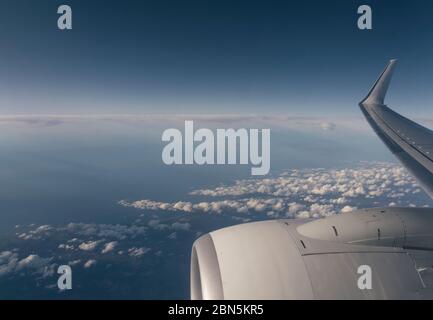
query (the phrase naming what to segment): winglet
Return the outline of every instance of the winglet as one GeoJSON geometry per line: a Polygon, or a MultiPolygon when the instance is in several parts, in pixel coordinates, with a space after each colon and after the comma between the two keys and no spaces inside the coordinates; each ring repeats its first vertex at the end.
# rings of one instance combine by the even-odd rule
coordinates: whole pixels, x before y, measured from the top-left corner
{"type": "Polygon", "coordinates": [[[384,101],[391,79],[393,73],[398,59],[393,59],[389,61],[387,66],[373,86],[369,92],[367,96],[360,104],[371,104],[384,105],[384,101]]]}

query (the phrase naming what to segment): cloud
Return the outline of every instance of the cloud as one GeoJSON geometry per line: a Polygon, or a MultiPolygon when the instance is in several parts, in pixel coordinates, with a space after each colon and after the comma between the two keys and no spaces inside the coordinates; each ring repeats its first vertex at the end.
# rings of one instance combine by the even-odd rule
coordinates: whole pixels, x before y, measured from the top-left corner
{"type": "Polygon", "coordinates": [[[136,248],[138,247],[134,247],[129,249],[128,250],[128,255],[132,257],[140,258],[141,257],[151,250],[152,249],[144,247],[136,248]]]}
{"type": "Polygon", "coordinates": [[[72,245],[66,244],[61,244],[57,247],[60,249],[69,250],[73,250],[76,248],[72,245]]]}
{"type": "Polygon", "coordinates": [[[79,245],[79,249],[83,250],[84,251],[92,251],[98,246],[101,241],[90,241],[88,242],[84,242],[79,245]]]}
{"type": "Polygon", "coordinates": [[[295,202],[290,202],[292,203],[288,203],[287,208],[287,216],[291,216],[292,217],[296,215],[297,213],[305,208],[305,205],[295,202]]]}
{"type": "Polygon", "coordinates": [[[177,230],[181,230],[186,231],[190,230],[191,226],[190,223],[186,223],[176,222],[171,225],[171,227],[172,229],[177,230]]]}
{"type": "MultiPolygon", "coordinates": [[[[340,212],[346,212],[356,209],[360,203],[380,201],[385,206],[390,202],[383,199],[395,199],[402,203],[406,196],[421,192],[416,182],[403,167],[397,164],[381,162],[360,162],[356,167],[340,169],[317,169],[287,170],[277,175],[264,178],[254,178],[235,181],[233,184],[194,190],[188,195],[192,198],[196,197],[207,198],[206,201],[195,202],[190,199],[172,202],[165,202],[148,199],[133,201],[122,200],[118,203],[123,206],[149,211],[218,214],[263,214],[272,218],[286,217],[299,218],[324,217],[340,212]]],[[[148,223],[150,227],[161,230],[170,229],[170,226],[162,224],[155,220],[148,223]]],[[[393,201],[396,206],[398,201],[393,201]]]]}
{"type": "Polygon", "coordinates": [[[357,208],[355,207],[350,206],[346,206],[342,208],[341,211],[343,213],[351,212],[355,210],[357,210],[357,208]]]}
{"type": "Polygon", "coordinates": [[[171,228],[166,224],[161,223],[160,220],[156,219],[153,219],[148,222],[148,226],[152,228],[152,229],[159,230],[163,230],[171,228]]]}
{"type": "Polygon", "coordinates": [[[133,225],[129,226],[125,225],[95,224],[75,223],[70,223],[63,229],[75,235],[82,236],[95,236],[95,237],[112,239],[121,240],[125,239],[129,237],[135,237],[144,235],[146,232],[146,227],[137,225],[133,225]]]}
{"type": "Polygon", "coordinates": [[[173,203],[167,203],[149,200],[143,200],[135,201],[131,203],[125,200],[120,200],[119,204],[126,207],[133,207],[139,209],[145,208],[149,210],[158,210],[177,211],[192,212],[192,204],[189,202],[185,202],[181,201],[173,203]]]}
{"type": "MultiPolygon", "coordinates": [[[[62,226],[52,226],[48,225],[38,226],[33,224],[28,226],[17,226],[16,238],[22,241],[39,241],[49,244],[41,251],[53,253],[55,258],[59,260],[59,264],[64,264],[66,257],[72,265],[76,265],[83,261],[87,261],[85,265],[89,267],[94,265],[93,260],[98,261],[102,260],[107,261],[105,255],[111,252],[117,253],[127,251],[126,246],[137,245],[135,244],[144,242],[147,230],[151,227],[139,224],[146,223],[136,218],[130,225],[72,223],[62,226]],[[51,243],[53,239],[55,243],[51,243]]],[[[18,254],[12,251],[4,251],[0,257],[0,270],[1,274],[9,274],[20,269],[27,269],[46,260],[40,260],[38,255],[31,255],[22,261],[18,259],[18,254]]],[[[187,231],[192,227],[188,222],[180,221],[171,221],[170,224],[164,225],[157,220],[153,228],[172,230],[187,231]]],[[[147,253],[151,248],[135,246],[130,249],[127,256],[134,257],[140,257],[147,253]]],[[[165,239],[166,235],[160,238],[165,239]]]]}
{"type": "Polygon", "coordinates": [[[111,241],[113,242],[106,243],[101,253],[103,254],[113,251],[114,249],[118,244],[118,242],[116,241],[111,241]]]}
{"type": "Polygon", "coordinates": [[[310,206],[309,214],[310,212],[310,217],[316,217],[314,218],[323,217],[329,216],[336,213],[334,205],[330,204],[319,204],[315,203],[310,206]]]}
{"type": "Polygon", "coordinates": [[[45,233],[53,229],[50,225],[42,225],[40,226],[35,230],[32,232],[35,234],[45,233]]]}
{"type": "Polygon", "coordinates": [[[96,265],[97,263],[97,261],[93,259],[89,259],[91,260],[86,261],[84,265],[84,268],[90,268],[96,265]]]}
{"type": "MultiPolygon", "coordinates": [[[[337,128],[356,130],[366,132],[371,132],[368,125],[361,117],[329,117],[307,116],[299,116],[287,114],[275,114],[271,115],[253,114],[249,115],[241,114],[133,114],[28,114],[24,115],[16,114],[0,115],[0,125],[18,125],[34,127],[53,127],[71,124],[75,125],[85,123],[93,124],[101,122],[104,123],[120,123],[124,125],[134,126],[151,125],[161,125],[165,127],[179,127],[183,126],[185,120],[192,120],[200,127],[217,128],[224,127],[247,127],[278,128],[300,131],[316,132],[333,130],[337,128]]],[[[425,122],[429,119],[423,119],[425,122]]]]}
{"type": "Polygon", "coordinates": [[[15,271],[17,265],[19,260],[18,259],[18,254],[14,252],[10,251],[2,251],[4,252],[0,252],[0,277],[5,276],[15,271]]]}
{"type": "Polygon", "coordinates": [[[50,230],[51,231],[54,229],[49,225],[42,225],[33,230],[31,230],[27,233],[23,233],[19,234],[18,235],[19,238],[25,240],[32,240],[30,239],[37,240],[41,239],[44,237],[50,234],[50,230]]]}
{"type": "Polygon", "coordinates": [[[330,131],[335,129],[336,128],[336,124],[331,122],[323,122],[321,123],[320,124],[320,128],[325,131],[330,131]]]}
{"type": "Polygon", "coordinates": [[[32,254],[19,261],[17,265],[17,270],[21,270],[26,268],[37,269],[44,268],[42,267],[46,266],[50,259],[44,259],[34,254],[32,254]]]}
{"type": "MultiPolygon", "coordinates": [[[[193,203],[189,202],[186,210],[184,205],[179,205],[179,203],[185,203],[187,202],[164,203],[164,209],[160,209],[160,206],[154,206],[155,201],[149,200],[141,200],[133,202],[122,201],[118,202],[121,206],[132,207],[139,209],[156,211],[161,210],[176,212],[181,212],[190,213],[194,212],[211,213],[221,213],[224,211],[234,211],[240,213],[245,213],[249,211],[264,212],[267,210],[275,210],[280,211],[284,209],[284,201],[280,199],[276,198],[260,199],[262,198],[245,198],[247,199],[229,200],[224,200],[218,201],[193,203]]],[[[164,229],[169,227],[162,225],[156,224],[156,221],[151,221],[150,227],[164,229]]],[[[171,226],[172,228],[179,227],[176,224],[171,226]]]]}
{"type": "Polygon", "coordinates": [[[0,277],[7,276],[13,274],[17,272],[26,272],[37,275],[42,276],[43,278],[54,275],[54,270],[55,264],[51,264],[52,258],[43,258],[36,254],[31,254],[24,258],[20,260],[17,252],[9,251],[4,251],[0,253],[0,277]]]}
{"type": "Polygon", "coordinates": [[[81,263],[81,259],[76,259],[78,260],[73,260],[68,262],[68,265],[71,267],[78,265],[81,263]]]}

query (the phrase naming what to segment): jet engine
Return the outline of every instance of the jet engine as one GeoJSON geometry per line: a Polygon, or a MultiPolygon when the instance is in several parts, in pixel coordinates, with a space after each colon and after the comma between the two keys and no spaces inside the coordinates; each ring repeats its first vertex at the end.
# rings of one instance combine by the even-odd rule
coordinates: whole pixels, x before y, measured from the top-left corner
{"type": "Polygon", "coordinates": [[[191,299],[197,299],[418,299],[428,297],[430,292],[419,273],[420,268],[432,266],[433,260],[429,253],[433,251],[433,210],[424,208],[379,208],[361,210],[336,215],[316,220],[275,220],[243,224],[226,228],[204,235],[195,242],[192,249],[191,264],[191,299]],[[371,272],[371,288],[365,288],[358,285],[366,266],[371,272]]]}

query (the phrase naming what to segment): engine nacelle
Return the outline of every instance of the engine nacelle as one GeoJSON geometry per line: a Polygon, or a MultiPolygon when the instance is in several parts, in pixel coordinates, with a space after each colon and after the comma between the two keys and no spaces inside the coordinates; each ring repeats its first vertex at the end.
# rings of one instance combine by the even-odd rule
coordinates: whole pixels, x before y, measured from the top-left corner
{"type": "Polygon", "coordinates": [[[191,262],[191,299],[402,299],[423,298],[428,294],[417,270],[415,262],[408,253],[409,249],[433,251],[433,210],[416,208],[386,208],[361,210],[316,220],[275,220],[243,224],[218,230],[202,236],[193,244],[191,262]],[[372,270],[372,289],[360,288],[358,282],[360,275],[358,271],[361,266],[367,266],[372,270]]]}

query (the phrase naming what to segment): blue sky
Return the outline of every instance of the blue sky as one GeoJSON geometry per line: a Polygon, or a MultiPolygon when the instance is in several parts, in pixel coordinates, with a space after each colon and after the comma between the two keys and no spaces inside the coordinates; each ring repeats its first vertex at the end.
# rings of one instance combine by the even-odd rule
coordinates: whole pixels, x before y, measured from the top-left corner
{"type": "Polygon", "coordinates": [[[408,2],[331,0],[327,1],[178,1],[66,1],[73,8],[73,30],[68,32],[57,31],[57,8],[60,1],[4,1],[0,3],[0,47],[2,54],[0,61],[0,114],[43,113],[267,113],[358,115],[357,105],[390,57],[400,58],[400,62],[389,101],[402,111],[410,107],[411,114],[426,115],[433,95],[430,85],[433,81],[433,24],[431,20],[433,2],[420,0],[408,2]],[[356,26],[358,6],[366,3],[373,8],[373,31],[359,31],[356,26]]]}

